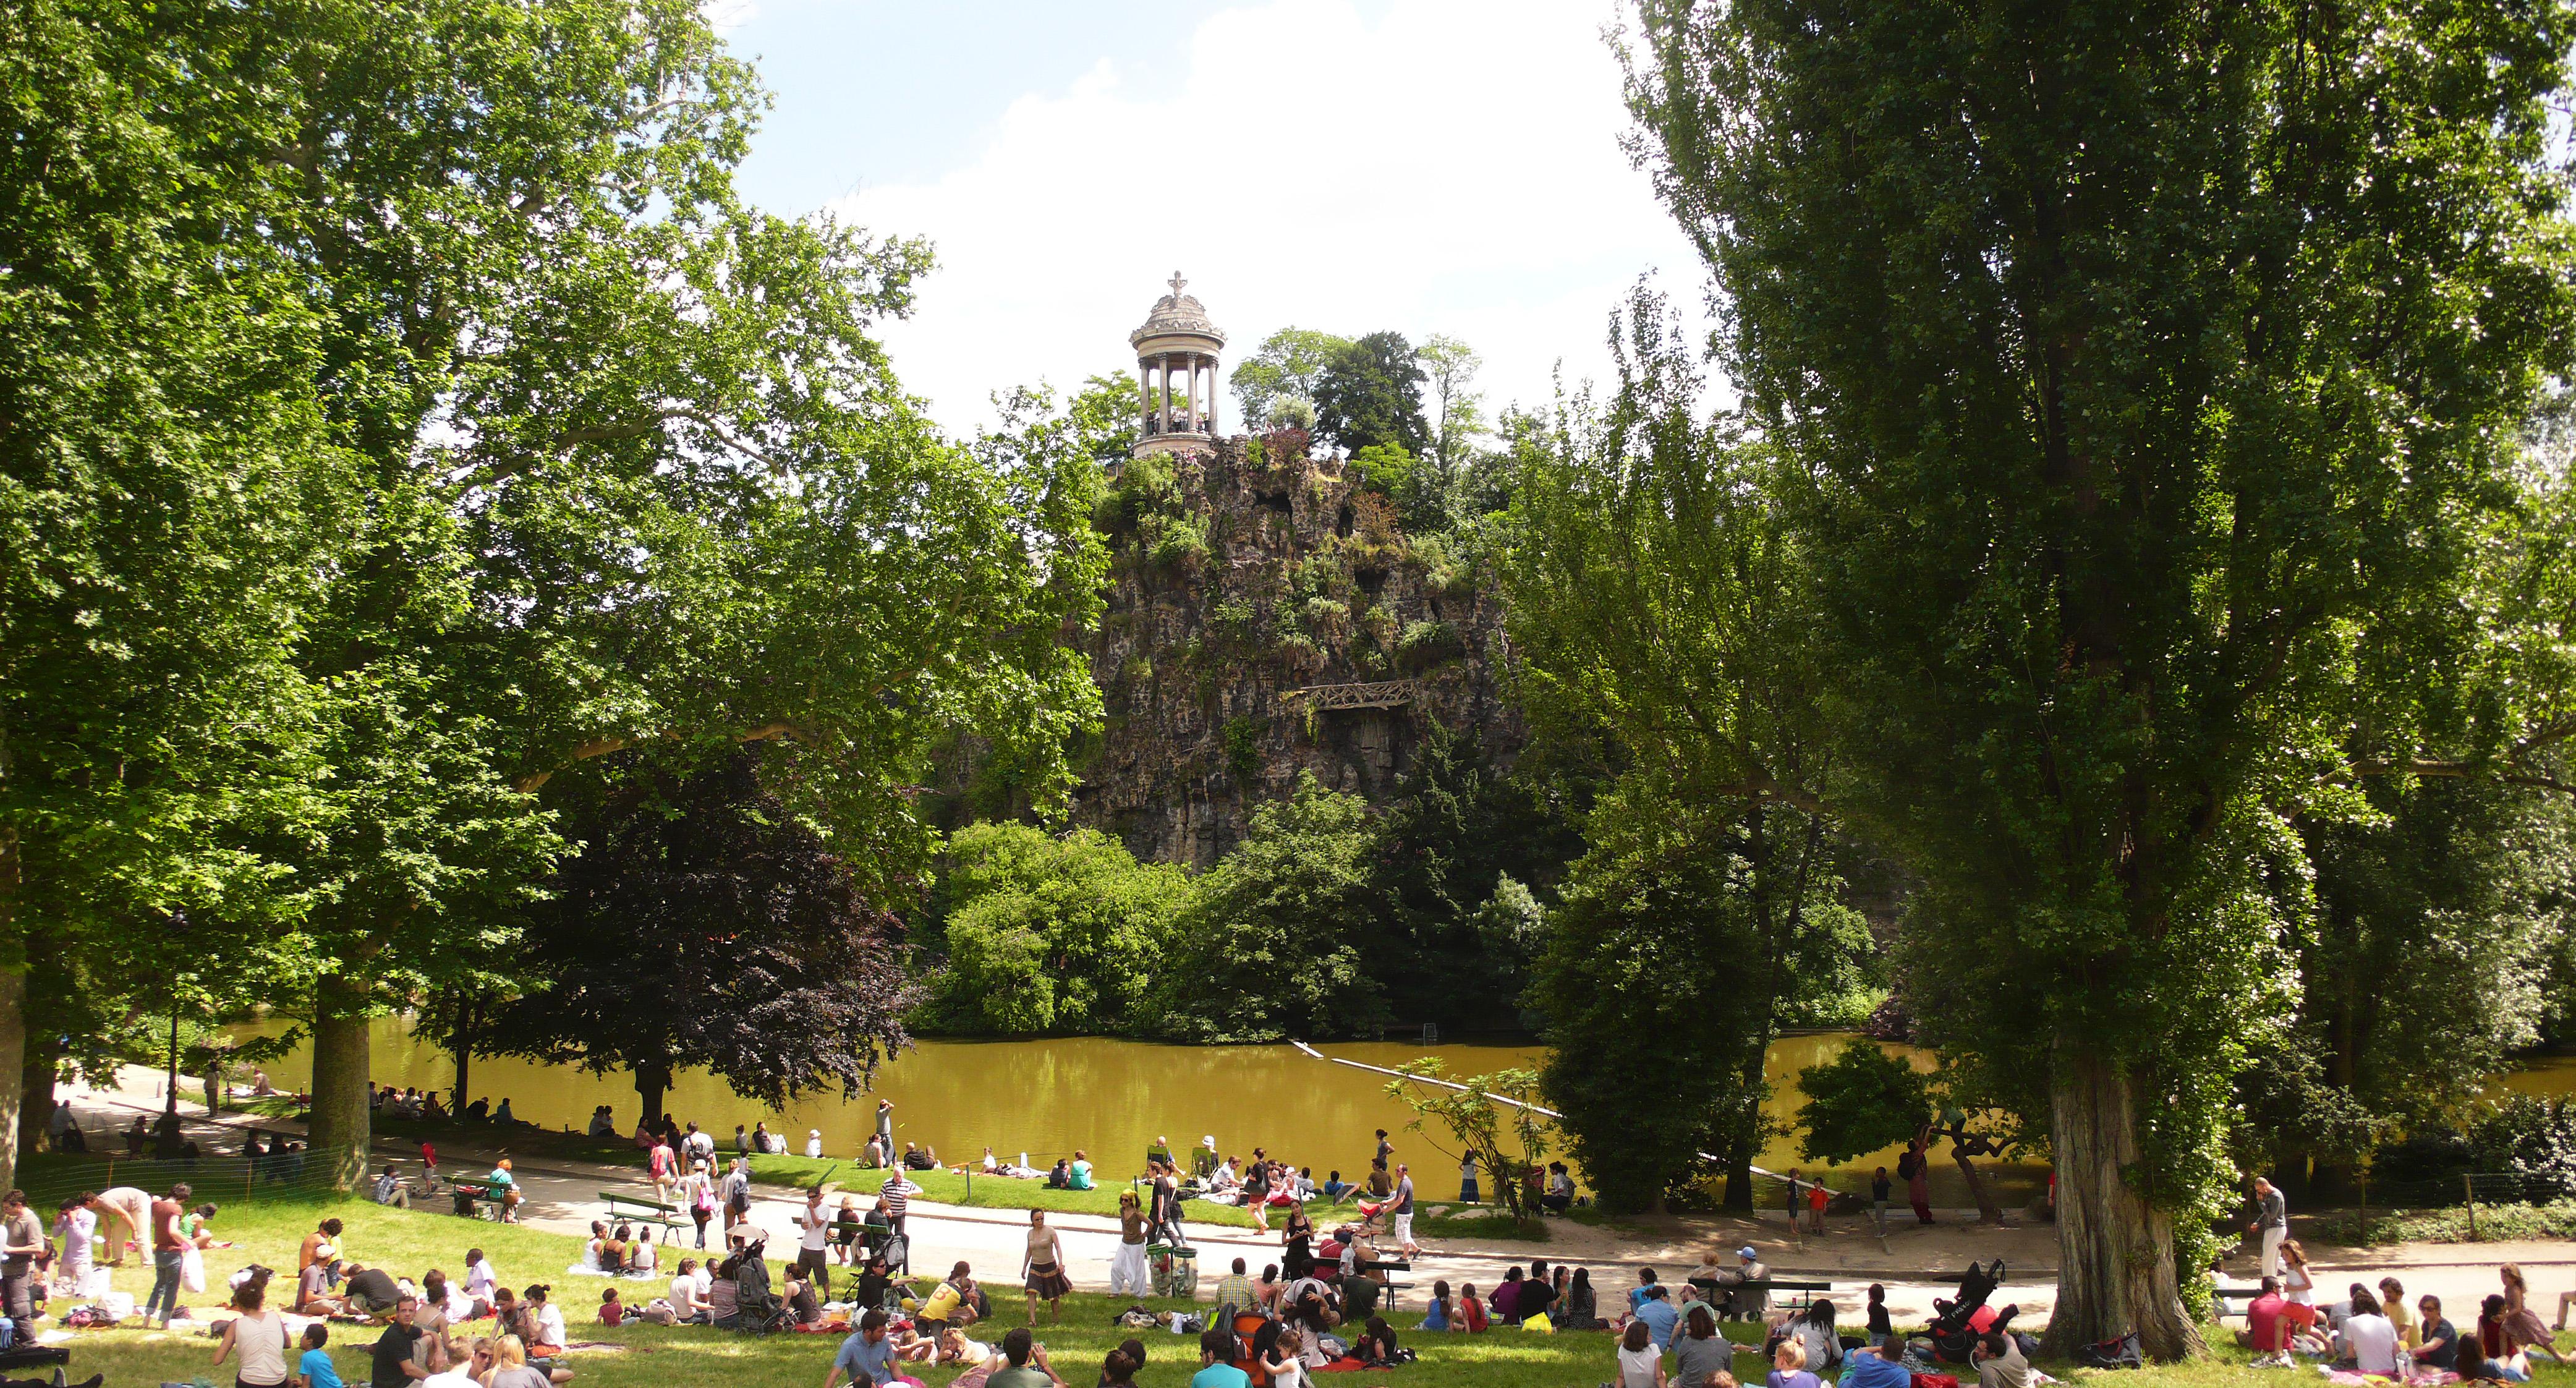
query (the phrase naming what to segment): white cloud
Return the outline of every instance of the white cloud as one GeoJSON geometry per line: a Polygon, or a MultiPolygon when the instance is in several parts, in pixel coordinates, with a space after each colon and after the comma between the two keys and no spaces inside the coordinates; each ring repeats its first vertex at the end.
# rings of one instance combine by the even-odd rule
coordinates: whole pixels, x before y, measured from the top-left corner
{"type": "Polygon", "coordinates": [[[1177,266],[1229,337],[1229,363],[1286,324],[1353,334],[1384,328],[1461,336],[1486,355],[1489,400],[1543,402],[1558,358],[1571,378],[1602,374],[1604,318],[1636,275],[1654,268],[1677,301],[1697,303],[1698,259],[1617,145],[1625,124],[1616,61],[1599,33],[1616,12],[1595,0],[1396,0],[1372,22],[1343,0],[1275,0],[1214,15],[1194,32],[1181,80],[1143,80],[1110,57],[1062,92],[1031,94],[1010,105],[976,159],[931,183],[868,188],[834,206],[839,215],[882,233],[927,234],[941,265],[922,290],[915,317],[885,333],[908,387],[929,397],[942,423],[963,431],[988,418],[992,390],[1044,378],[1068,386],[1090,372],[1130,369],[1125,340],[1177,266]]]}

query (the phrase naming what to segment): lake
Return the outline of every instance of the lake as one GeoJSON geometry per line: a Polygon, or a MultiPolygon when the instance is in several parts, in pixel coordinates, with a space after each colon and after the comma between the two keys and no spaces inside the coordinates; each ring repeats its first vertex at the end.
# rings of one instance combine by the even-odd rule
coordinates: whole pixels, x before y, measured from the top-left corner
{"type": "MultiPolygon", "coordinates": [[[[1080,1148],[1111,1172],[1127,1172],[1157,1136],[1182,1148],[1212,1134],[1227,1154],[1243,1155],[1257,1145],[1297,1164],[1354,1175],[1366,1170],[1376,1128],[1386,1128],[1430,1195],[1453,1194],[1454,1165],[1404,1129],[1411,1112],[1384,1092],[1386,1077],[1309,1058],[1287,1045],[1187,1047],[1103,1038],[924,1041],[879,1071],[875,1093],[847,1102],[837,1094],[805,1097],[779,1112],[745,1101],[704,1071],[681,1071],[665,1102],[670,1113],[713,1130],[727,1149],[733,1124],[765,1120],[800,1152],[809,1128],[821,1130],[827,1155],[855,1156],[870,1132],[876,1095],[893,1100],[899,1140],[927,1142],[948,1164],[976,1160],[987,1144],[1008,1161],[1025,1152],[1038,1167],[1080,1148]]],[[[632,1130],[639,1100],[628,1077],[509,1059],[477,1058],[472,1072],[476,1094],[511,1101],[516,1117],[550,1127],[582,1127],[595,1104],[611,1104],[623,1132],[632,1130]]],[[[1457,1078],[1537,1064],[1543,1048],[1527,1043],[1450,1042],[1428,1047],[1392,1041],[1324,1043],[1324,1054],[1385,1067],[1433,1055],[1457,1078]]],[[[387,1017],[373,1026],[372,1069],[378,1084],[449,1090],[454,1063],[442,1050],[412,1037],[403,1018],[387,1017]]],[[[1841,1032],[1782,1037],[1766,1058],[1770,1117],[1785,1125],[1801,1102],[1794,1076],[1829,1059],[1853,1037],[1841,1032]]],[[[2576,1056],[2541,1058],[2503,1077],[2512,1088],[2555,1095],[2576,1092],[2576,1056]]],[[[2022,1204],[2045,1173],[2039,1166],[1986,1164],[2007,1206],[2022,1204]]],[[[1946,1207],[1970,1204],[1954,1166],[1943,1157],[1933,1167],[1934,1203],[1946,1207]]],[[[309,1084],[309,1052],[301,1049],[267,1069],[281,1088],[309,1084]]],[[[1794,1135],[1775,1138],[1759,1163],[1776,1171],[1799,1166],[1794,1135]]],[[[1876,1165],[1895,1165],[1894,1148],[1837,1169],[1836,1186],[1850,1187],[1876,1165]]],[[[1930,1052],[1888,1046],[1929,1070],[1930,1052]]]]}

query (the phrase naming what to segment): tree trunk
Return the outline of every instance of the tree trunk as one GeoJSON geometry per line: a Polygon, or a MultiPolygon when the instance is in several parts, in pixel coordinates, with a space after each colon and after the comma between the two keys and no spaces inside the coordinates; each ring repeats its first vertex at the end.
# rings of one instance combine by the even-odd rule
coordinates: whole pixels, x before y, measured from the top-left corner
{"type": "Polygon", "coordinates": [[[1754,1209],[1754,1185],[1752,1173],[1752,1154],[1749,1144],[1739,1139],[1731,1142],[1728,1146],[1722,1209],[1731,1213],[1751,1214],[1754,1209]]]}
{"type": "MultiPolygon", "coordinates": [[[[0,824],[0,1191],[16,1185],[26,1029],[26,932],[16,913],[23,865],[16,827],[0,824]]],[[[12,766],[6,728],[0,726],[0,790],[10,789],[12,766]]]]}
{"type": "Polygon", "coordinates": [[[312,1096],[307,1165],[327,1173],[336,1191],[353,1191],[362,1184],[372,1138],[368,1090],[371,1077],[367,985],[342,973],[329,973],[317,978],[312,1033],[312,1096]]]}
{"type": "Polygon", "coordinates": [[[479,1005],[470,1009],[460,1009],[451,1045],[456,1077],[449,1112],[460,1117],[469,1105],[470,1069],[479,1036],[481,1010],[479,1005]]]}
{"type": "MultiPolygon", "coordinates": [[[[21,1153],[20,1119],[25,1081],[26,1032],[25,1027],[26,974],[23,959],[0,966],[0,1190],[13,1186],[18,1179],[16,1167],[21,1153]]],[[[15,862],[0,863],[0,878],[14,875],[15,862]]],[[[5,920],[6,906],[0,906],[0,920],[5,920]]],[[[6,901],[6,891],[0,891],[0,901],[6,901]]]]}
{"type": "Polygon", "coordinates": [[[2134,1080],[2098,1056],[2061,1047],[2058,1070],[2052,1081],[2053,1139],[2057,1162],[2060,1269],[2056,1302],[2044,1348],[2051,1358],[2069,1358],[2080,1345],[2138,1332],[2150,1359],[2175,1360],[2207,1353],[2181,1302],[2172,1221],[2150,1203],[2151,1192],[2130,1186],[2123,1173],[2137,1171],[2144,1159],[2138,1139],[2134,1080]]]}
{"type": "Polygon", "coordinates": [[[22,1065],[20,1116],[17,1124],[19,1152],[39,1151],[45,1148],[55,1107],[55,1095],[62,1045],[58,1036],[48,1035],[27,1040],[22,1065]]]}
{"type": "Polygon", "coordinates": [[[1951,1156],[1962,1173],[1979,1212],[1981,1223],[2000,1225],[2003,1221],[2003,1211],[1992,1195],[1985,1179],[1973,1164],[1972,1160],[1954,1140],[1951,1156]]]}
{"type": "Polygon", "coordinates": [[[634,1086],[642,1099],[642,1112],[650,1117],[661,1114],[664,1099],[671,1082],[671,1068],[666,1064],[648,1064],[633,1068],[634,1086]]]}

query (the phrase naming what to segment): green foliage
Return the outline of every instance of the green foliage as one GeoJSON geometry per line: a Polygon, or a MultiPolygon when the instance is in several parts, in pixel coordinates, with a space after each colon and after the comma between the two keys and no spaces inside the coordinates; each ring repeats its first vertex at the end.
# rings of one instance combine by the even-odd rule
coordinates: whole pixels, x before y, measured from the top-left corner
{"type": "Polygon", "coordinates": [[[1905,956],[1926,1031],[1966,1087],[2052,1133],[2062,1200],[2094,1215],[2063,1230],[2057,1341],[2142,1331],[2151,1356],[2194,1352],[2177,1273],[2205,1262],[2208,1223],[2235,1185],[2223,1157],[2239,1071],[2294,1041],[2296,882],[2310,865],[2298,828],[2363,814],[2352,780],[2407,770],[2548,777],[2564,735],[2560,636],[2563,585],[2499,582],[2543,510],[2516,454],[2523,424],[2576,342],[2564,176],[2548,145],[2576,20],[2563,3],[2509,9],[2252,2],[2180,13],[2108,3],[2002,16],[1907,2],[1866,8],[1649,0],[1629,63],[1629,96],[1659,189],[1708,259],[1729,312],[1717,345],[1753,427],[1787,456],[1769,484],[1813,585],[1847,809],[1925,878],[1905,956]]]}
{"type": "Polygon", "coordinates": [[[1347,339],[1315,331],[1289,327],[1273,332],[1255,351],[1238,361],[1228,378],[1246,429],[1258,430],[1280,424],[1312,430],[1315,395],[1328,363],[1349,344],[1347,339]]]}
{"type": "Polygon", "coordinates": [[[1464,467],[1474,440],[1485,432],[1486,425],[1481,408],[1482,395],[1471,387],[1484,362],[1466,342],[1437,333],[1423,340],[1416,357],[1425,369],[1429,388],[1433,445],[1430,460],[1445,490],[1464,467]]]}
{"type": "Polygon", "coordinates": [[[1395,642],[1396,654],[1412,668],[1421,669],[1459,658],[1463,650],[1456,627],[1446,621],[1417,620],[1405,624],[1395,642]]]}
{"type": "Polygon", "coordinates": [[[1426,378],[1410,343],[1399,333],[1383,330],[1334,348],[1313,388],[1317,434],[1356,455],[1375,446],[1392,445],[1416,457],[1428,450],[1431,441],[1422,413],[1421,389],[1426,378]]]}
{"type": "Polygon", "coordinates": [[[1581,788],[1534,773],[1500,775],[1491,767],[1477,738],[1429,728],[1387,806],[1373,850],[1376,925],[1373,964],[1391,996],[1407,999],[1407,1020],[1417,1013],[1451,1030],[1494,1030],[1523,1024],[1519,999],[1544,938],[1543,904],[1530,884],[1549,894],[1582,845],[1570,825],[1581,803],[1581,788]]]}
{"type": "Polygon", "coordinates": [[[1238,786],[1248,791],[1258,785],[1261,766],[1261,743],[1269,727],[1267,720],[1250,716],[1237,716],[1228,720],[1222,730],[1226,764],[1238,786]]]}
{"type": "Polygon", "coordinates": [[[1058,836],[1022,823],[989,823],[963,827],[948,840],[944,873],[934,891],[917,944],[944,959],[913,1022],[925,1031],[985,1034],[1147,1034],[1155,1024],[1149,997],[1157,967],[1190,894],[1188,873],[1177,865],[1139,865],[1122,844],[1088,828],[1058,836]]]}
{"type": "Polygon", "coordinates": [[[1400,498],[1409,491],[1420,463],[1399,443],[1376,443],[1355,451],[1352,460],[1362,478],[1362,485],[1391,498],[1400,498]]]}
{"type": "Polygon", "coordinates": [[[1551,1053],[1540,1078],[1572,1149],[1607,1209],[1657,1208],[1668,1191],[1701,1173],[1700,1152],[1718,1154],[1730,1167],[1730,1201],[1751,1198],[1743,1168],[1765,1140],[1763,1054],[1811,971],[1848,949],[1830,875],[1815,870],[1822,827],[1810,818],[1779,810],[1746,814],[1721,803],[1674,798],[1666,784],[1639,775],[1607,792],[1584,822],[1589,849],[1568,875],[1526,998],[1545,1018],[1551,1053]],[[1790,850],[1774,854],[1768,840],[1776,833],[1790,850]]]}
{"type": "Polygon", "coordinates": [[[1577,395],[1550,429],[1520,439],[1516,508],[1501,527],[1520,690],[1550,739],[1632,771],[1586,825],[1589,844],[1529,999],[1550,1017],[1549,1036],[1586,1060],[1548,1067],[1545,1083],[1606,1203],[1641,1208],[1692,1173],[1703,1150],[1726,1158],[1731,1205],[1750,1208],[1750,1162],[1760,1143],[1761,1056],[1778,1028],[1849,1010],[1875,950],[1858,915],[1835,900],[1831,823],[1807,782],[1826,762],[1810,624],[1793,549],[1760,484],[1768,455],[1696,413],[1701,384],[1694,355],[1659,300],[1640,290],[1613,340],[1620,385],[1607,402],[1577,395]],[[1667,1037],[1681,1014],[1690,1015],[1687,1069],[1698,1078],[1651,1121],[1635,1121],[1634,1060],[1597,1063],[1600,1045],[1623,1048],[1667,1037]],[[1722,996],[1701,996],[1675,955],[1740,961],[1722,996]]]}
{"type": "Polygon", "coordinates": [[[1410,1107],[1417,1115],[1406,1123],[1407,1130],[1429,1136],[1428,1124],[1437,1124],[1453,1145],[1434,1148],[1454,1159],[1472,1153],[1481,1172],[1488,1173],[1492,1200],[1514,1220],[1536,1217],[1540,1210],[1531,1188],[1514,1174],[1544,1169],[1550,1160],[1551,1125],[1533,1109],[1540,1106],[1537,1073],[1523,1068],[1451,1080],[1441,1059],[1427,1058],[1393,1067],[1409,1078],[1390,1081],[1384,1088],[1388,1096],[1410,1107]]]}
{"type": "Polygon", "coordinates": [[[1372,817],[1361,798],[1326,789],[1307,772],[1290,797],[1255,809],[1248,836],[1204,877],[1186,915],[1174,965],[1163,980],[1160,1002],[1167,1034],[1177,1040],[1212,1042],[1350,1035],[1386,1019],[1381,989],[1365,953],[1372,817]]]}
{"type": "Polygon", "coordinates": [[[1905,1059],[1873,1041],[1855,1040],[1826,1064],[1801,1070],[1797,1083],[1805,1096],[1794,1123],[1801,1131],[1800,1158],[1841,1164],[1873,1151],[1910,1143],[1934,1115],[1928,1079],[1905,1059]]]}

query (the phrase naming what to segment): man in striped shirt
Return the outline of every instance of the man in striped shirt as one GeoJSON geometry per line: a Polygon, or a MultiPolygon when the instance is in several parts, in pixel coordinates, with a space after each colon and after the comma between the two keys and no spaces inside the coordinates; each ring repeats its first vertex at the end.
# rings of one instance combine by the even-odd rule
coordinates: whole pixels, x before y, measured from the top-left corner
{"type": "Polygon", "coordinates": [[[906,1230],[906,1215],[909,1198],[923,1193],[922,1188],[910,1181],[901,1167],[896,1167],[883,1184],[880,1191],[889,1225],[896,1234],[904,1234],[906,1230]]]}

